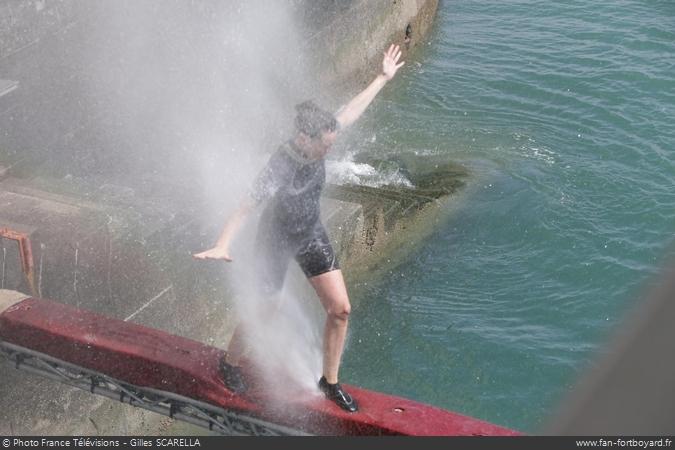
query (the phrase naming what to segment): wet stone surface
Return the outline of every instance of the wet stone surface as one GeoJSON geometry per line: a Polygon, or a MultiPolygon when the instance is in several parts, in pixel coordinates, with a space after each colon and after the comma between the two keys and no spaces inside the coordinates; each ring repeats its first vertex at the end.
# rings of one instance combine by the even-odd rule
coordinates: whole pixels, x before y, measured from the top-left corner
{"type": "Polygon", "coordinates": [[[344,201],[362,204],[366,215],[379,210],[385,210],[385,218],[389,221],[395,221],[402,217],[406,217],[423,208],[428,204],[442,199],[455,193],[464,186],[468,171],[463,166],[450,162],[437,162],[426,160],[411,160],[405,161],[377,160],[368,160],[367,163],[376,168],[378,172],[395,169],[405,174],[412,186],[403,185],[375,187],[351,184],[338,185],[333,183],[326,188],[326,196],[344,201]]]}
{"type": "MultiPolygon", "coordinates": [[[[402,185],[374,187],[351,184],[328,184],[325,194],[327,198],[353,205],[360,205],[360,216],[356,222],[343,220],[350,228],[347,238],[337,239],[339,254],[347,277],[356,285],[395,264],[412,251],[432,232],[445,212],[445,205],[462,189],[469,174],[463,166],[448,161],[406,157],[396,160],[364,160],[379,171],[399,171],[411,182],[411,186],[402,185]]],[[[341,228],[329,223],[333,236],[337,234],[336,227],[344,235],[341,228]]]]}

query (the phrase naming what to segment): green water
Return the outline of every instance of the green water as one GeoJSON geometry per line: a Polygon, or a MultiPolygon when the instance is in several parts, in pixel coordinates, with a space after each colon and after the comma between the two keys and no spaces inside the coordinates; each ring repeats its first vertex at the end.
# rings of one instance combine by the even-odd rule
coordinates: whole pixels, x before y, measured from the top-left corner
{"type": "Polygon", "coordinates": [[[675,231],[675,1],[569,1],[441,1],[435,27],[423,49],[409,61],[400,77],[389,85],[358,128],[365,134],[374,134],[359,152],[381,156],[402,154],[441,155],[467,166],[473,172],[464,196],[425,245],[382,278],[361,289],[356,296],[342,378],[350,383],[418,400],[528,432],[536,432],[585,369],[662,266],[675,231]]]}

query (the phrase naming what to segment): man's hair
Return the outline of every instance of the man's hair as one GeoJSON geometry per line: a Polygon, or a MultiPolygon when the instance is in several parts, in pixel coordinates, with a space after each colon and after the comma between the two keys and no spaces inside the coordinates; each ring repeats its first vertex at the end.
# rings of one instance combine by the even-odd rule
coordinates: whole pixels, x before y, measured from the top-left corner
{"type": "Polygon", "coordinates": [[[338,128],[338,123],[333,114],[326,111],[317,106],[313,101],[308,100],[295,106],[297,114],[295,121],[296,130],[312,138],[319,136],[323,132],[329,132],[334,131],[338,128]]]}

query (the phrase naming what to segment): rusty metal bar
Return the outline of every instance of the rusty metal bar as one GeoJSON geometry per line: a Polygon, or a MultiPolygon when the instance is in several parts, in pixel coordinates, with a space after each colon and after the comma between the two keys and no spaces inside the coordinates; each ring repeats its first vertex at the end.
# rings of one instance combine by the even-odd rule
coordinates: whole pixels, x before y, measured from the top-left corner
{"type": "Polygon", "coordinates": [[[34,296],[38,296],[35,284],[34,267],[32,253],[32,249],[29,237],[26,233],[19,232],[5,227],[0,227],[0,237],[12,240],[17,241],[18,245],[22,271],[25,277],[32,295],[34,296]]]}

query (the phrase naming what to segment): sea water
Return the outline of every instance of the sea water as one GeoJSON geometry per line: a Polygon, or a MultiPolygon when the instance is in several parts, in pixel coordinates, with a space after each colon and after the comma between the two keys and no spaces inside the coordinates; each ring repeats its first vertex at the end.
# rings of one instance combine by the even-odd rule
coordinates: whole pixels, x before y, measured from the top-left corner
{"type": "Polygon", "coordinates": [[[363,137],[358,152],[380,158],[413,153],[420,158],[441,156],[464,165],[472,172],[464,193],[430,239],[388,273],[355,291],[350,333],[341,377],[345,382],[418,400],[527,432],[536,432],[603,350],[608,339],[623,323],[626,313],[638,305],[665,262],[675,229],[675,2],[629,0],[609,2],[576,1],[442,0],[434,28],[395,80],[389,84],[358,126],[363,137]]]}

